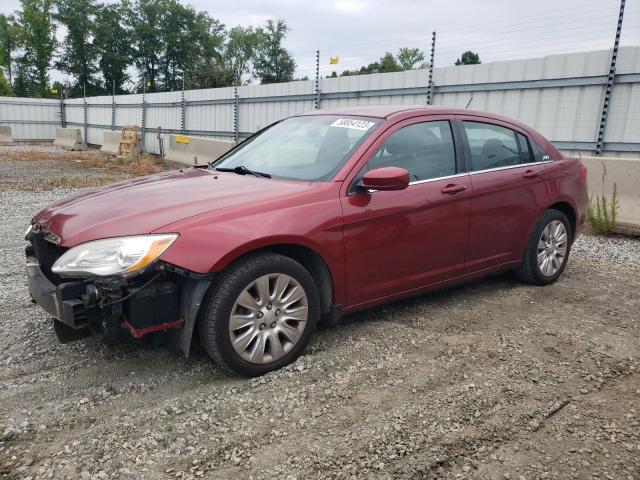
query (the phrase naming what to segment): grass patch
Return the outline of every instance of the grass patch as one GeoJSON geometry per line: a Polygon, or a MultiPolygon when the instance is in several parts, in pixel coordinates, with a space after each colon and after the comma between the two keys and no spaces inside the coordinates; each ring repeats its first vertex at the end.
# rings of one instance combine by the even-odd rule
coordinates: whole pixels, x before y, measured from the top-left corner
{"type": "Polygon", "coordinates": [[[587,220],[594,233],[599,234],[605,234],[613,232],[615,226],[618,209],[617,188],[617,184],[614,183],[612,195],[610,202],[604,195],[601,197],[597,195],[590,198],[587,214],[587,220]]]}

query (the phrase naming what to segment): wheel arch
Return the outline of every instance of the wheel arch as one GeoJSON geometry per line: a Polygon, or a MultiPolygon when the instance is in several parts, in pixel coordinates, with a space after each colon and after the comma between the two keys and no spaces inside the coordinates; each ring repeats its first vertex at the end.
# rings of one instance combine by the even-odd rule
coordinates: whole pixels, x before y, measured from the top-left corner
{"type": "MultiPolygon", "coordinates": [[[[328,324],[336,323],[342,312],[341,306],[333,304],[335,296],[335,282],[327,261],[314,249],[306,245],[285,242],[264,245],[251,249],[243,249],[241,253],[229,259],[222,270],[230,268],[237,262],[249,256],[264,253],[276,253],[293,259],[305,267],[314,279],[318,286],[321,309],[321,323],[328,324]]],[[[216,274],[212,281],[206,280],[195,280],[191,283],[200,288],[199,301],[193,305],[190,315],[185,315],[185,326],[172,342],[187,356],[188,356],[196,322],[201,313],[202,300],[208,291],[215,287],[218,275],[216,274]]],[[[193,287],[185,291],[191,292],[193,287]]]]}
{"type": "Polygon", "coordinates": [[[304,266],[310,273],[318,285],[318,292],[320,297],[321,309],[322,314],[326,314],[330,312],[334,297],[334,284],[331,273],[327,264],[321,255],[311,248],[303,245],[291,243],[283,243],[266,246],[247,253],[248,254],[254,254],[262,252],[268,252],[277,253],[291,258],[304,266]]]}
{"type": "Polygon", "coordinates": [[[341,309],[333,304],[336,297],[336,280],[328,262],[319,251],[311,246],[286,239],[287,240],[246,248],[237,249],[225,258],[223,270],[229,268],[238,261],[248,256],[263,253],[276,253],[293,259],[305,267],[317,283],[320,300],[322,318],[327,321],[338,313],[336,309],[341,309]]]}
{"type": "Polygon", "coordinates": [[[570,223],[571,228],[571,232],[572,242],[575,237],[576,233],[577,221],[577,214],[575,209],[569,202],[565,201],[559,201],[547,207],[550,209],[554,209],[559,211],[566,216],[570,223]]]}

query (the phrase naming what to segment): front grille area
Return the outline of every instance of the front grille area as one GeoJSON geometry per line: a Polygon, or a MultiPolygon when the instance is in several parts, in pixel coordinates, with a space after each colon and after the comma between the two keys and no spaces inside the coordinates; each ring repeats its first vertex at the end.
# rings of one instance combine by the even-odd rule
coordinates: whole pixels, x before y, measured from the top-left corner
{"type": "Polygon", "coordinates": [[[66,249],[47,241],[42,233],[38,233],[32,232],[30,240],[34,251],[35,256],[38,260],[41,268],[45,276],[53,283],[57,285],[61,283],[61,278],[52,272],[51,268],[55,262],[66,250],[66,249]]]}

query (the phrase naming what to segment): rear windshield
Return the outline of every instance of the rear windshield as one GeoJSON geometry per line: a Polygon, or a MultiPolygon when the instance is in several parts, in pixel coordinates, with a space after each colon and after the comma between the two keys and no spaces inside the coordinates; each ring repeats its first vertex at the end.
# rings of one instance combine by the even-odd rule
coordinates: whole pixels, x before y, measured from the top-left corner
{"type": "Polygon", "coordinates": [[[325,115],[313,115],[288,118],[266,129],[257,135],[245,141],[237,148],[220,158],[212,167],[217,168],[233,168],[241,166],[257,172],[267,173],[273,177],[306,181],[330,181],[353,152],[376,127],[380,123],[380,119],[365,117],[325,115]]]}

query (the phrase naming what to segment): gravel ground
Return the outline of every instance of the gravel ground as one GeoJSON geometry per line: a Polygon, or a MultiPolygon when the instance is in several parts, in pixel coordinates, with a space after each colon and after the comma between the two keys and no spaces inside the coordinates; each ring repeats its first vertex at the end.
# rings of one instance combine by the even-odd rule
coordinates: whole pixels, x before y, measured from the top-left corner
{"type": "Polygon", "coordinates": [[[11,152],[37,153],[61,153],[66,151],[64,148],[47,144],[40,145],[0,145],[0,156],[4,153],[11,152]]]}
{"type": "MultiPolygon", "coordinates": [[[[134,342],[112,346],[93,341],[58,345],[48,316],[30,302],[24,281],[22,233],[33,213],[50,202],[73,192],[69,188],[35,192],[14,187],[0,191],[3,219],[0,230],[0,476],[11,478],[88,478],[366,479],[640,479],[640,241],[626,238],[582,236],[576,243],[566,272],[555,285],[543,288],[523,285],[507,274],[351,316],[345,325],[318,331],[305,355],[293,365],[251,381],[226,375],[201,352],[186,360],[150,343],[134,342]]],[[[33,162],[0,162],[0,172],[6,181],[21,178],[20,186],[43,175],[33,162]]],[[[66,176],[79,167],[67,162],[56,166],[66,176]]],[[[86,170],[81,175],[97,175],[106,180],[103,173],[86,170]]]]}

